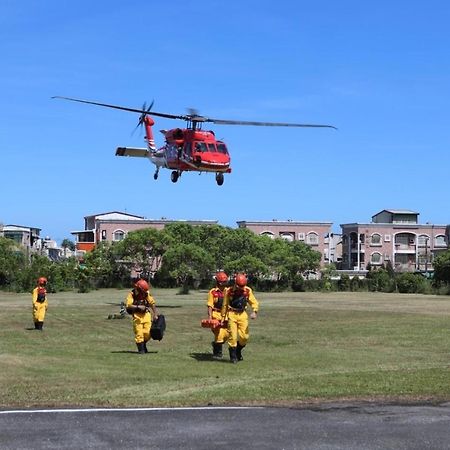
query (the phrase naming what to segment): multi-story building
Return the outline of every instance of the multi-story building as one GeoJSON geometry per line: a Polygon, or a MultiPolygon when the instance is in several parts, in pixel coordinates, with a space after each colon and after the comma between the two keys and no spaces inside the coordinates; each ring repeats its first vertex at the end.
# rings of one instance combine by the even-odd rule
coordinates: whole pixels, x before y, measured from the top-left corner
{"type": "Polygon", "coordinates": [[[1,235],[6,238],[10,239],[29,250],[38,248],[40,245],[40,228],[24,226],[20,225],[4,225],[1,231],[1,235]]]}
{"type": "Polygon", "coordinates": [[[171,220],[163,218],[158,220],[149,219],[139,216],[117,211],[102,213],[84,217],[85,225],[85,229],[80,231],[72,231],[71,234],[75,236],[77,251],[85,252],[91,250],[99,243],[105,241],[113,242],[123,240],[128,232],[148,228],[163,229],[168,223],[186,223],[192,225],[208,225],[217,224],[217,221],[207,220],[171,220]]]}
{"type": "Polygon", "coordinates": [[[361,270],[366,269],[368,264],[372,266],[381,266],[390,262],[394,270],[402,272],[411,271],[422,271],[427,272],[431,270],[434,257],[441,252],[448,249],[448,236],[445,225],[419,224],[418,219],[419,213],[408,210],[389,210],[381,211],[373,216],[371,223],[357,223],[341,224],[342,232],[342,269],[361,270]]]}
{"type": "Polygon", "coordinates": [[[267,236],[271,238],[282,238],[291,241],[302,241],[321,254],[321,263],[322,267],[326,263],[339,261],[341,252],[340,249],[340,235],[333,234],[331,231],[332,222],[306,222],[289,220],[285,221],[271,220],[273,221],[237,221],[238,227],[242,228],[246,228],[254,232],[255,234],[267,236]]]}

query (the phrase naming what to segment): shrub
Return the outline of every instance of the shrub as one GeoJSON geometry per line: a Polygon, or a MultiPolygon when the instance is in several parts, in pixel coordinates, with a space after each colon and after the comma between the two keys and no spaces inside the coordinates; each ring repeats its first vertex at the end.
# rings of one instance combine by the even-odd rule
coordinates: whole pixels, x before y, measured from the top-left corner
{"type": "Polygon", "coordinates": [[[383,269],[378,269],[380,270],[375,270],[368,273],[367,278],[368,285],[368,289],[373,292],[394,292],[396,288],[395,280],[391,277],[387,270],[383,269]]]}
{"type": "Polygon", "coordinates": [[[304,292],[305,290],[305,282],[304,278],[300,275],[295,275],[292,280],[291,285],[292,290],[295,292],[304,292]]]}
{"type": "Polygon", "coordinates": [[[349,291],[350,289],[350,279],[349,275],[345,274],[342,274],[338,282],[338,290],[341,291],[349,291]]]}
{"type": "Polygon", "coordinates": [[[396,276],[396,280],[397,288],[398,292],[403,293],[422,293],[426,292],[428,284],[427,280],[419,274],[411,273],[402,273],[396,276]]]}

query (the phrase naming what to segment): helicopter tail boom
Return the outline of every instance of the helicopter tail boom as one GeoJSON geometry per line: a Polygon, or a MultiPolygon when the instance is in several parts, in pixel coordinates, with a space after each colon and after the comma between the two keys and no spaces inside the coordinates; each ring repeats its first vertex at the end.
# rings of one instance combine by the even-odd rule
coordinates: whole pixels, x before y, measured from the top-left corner
{"type": "Polygon", "coordinates": [[[116,156],[120,156],[141,157],[148,157],[149,155],[149,151],[145,148],[122,147],[121,147],[116,148],[116,156]]]}

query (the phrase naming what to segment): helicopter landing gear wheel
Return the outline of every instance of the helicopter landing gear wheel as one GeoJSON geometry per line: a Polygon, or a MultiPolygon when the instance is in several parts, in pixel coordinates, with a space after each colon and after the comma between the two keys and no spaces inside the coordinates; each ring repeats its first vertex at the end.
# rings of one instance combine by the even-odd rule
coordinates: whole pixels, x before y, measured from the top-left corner
{"type": "Polygon", "coordinates": [[[158,178],[159,172],[159,168],[157,168],[153,176],[154,180],[157,180],[158,178]]]}
{"type": "Polygon", "coordinates": [[[216,181],[217,185],[221,186],[222,184],[223,186],[224,181],[224,177],[223,173],[216,173],[216,181]]]}
{"type": "Polygon", "coordinates": [[[179,173],[176,171],[172,171],[171,176],[171,180],[174,184],[175,183],[177,182],[179,177],[179,173]]]}

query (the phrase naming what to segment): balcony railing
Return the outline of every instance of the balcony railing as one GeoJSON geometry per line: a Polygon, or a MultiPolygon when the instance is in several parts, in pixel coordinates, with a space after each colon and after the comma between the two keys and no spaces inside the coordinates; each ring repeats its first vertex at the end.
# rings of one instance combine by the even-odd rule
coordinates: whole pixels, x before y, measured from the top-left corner
{"type": "Polygon", "coordinates": [[[416,270],[416,267],[415,263],[395,263],[394,267],[396,271],[405,272],[412,272],[416,270]]]}
{"type": "Polygon", "coordinates": [[[415,244],[395,244],[395,251],[399,253],[416,253],[416,248],[415,244]]]}

